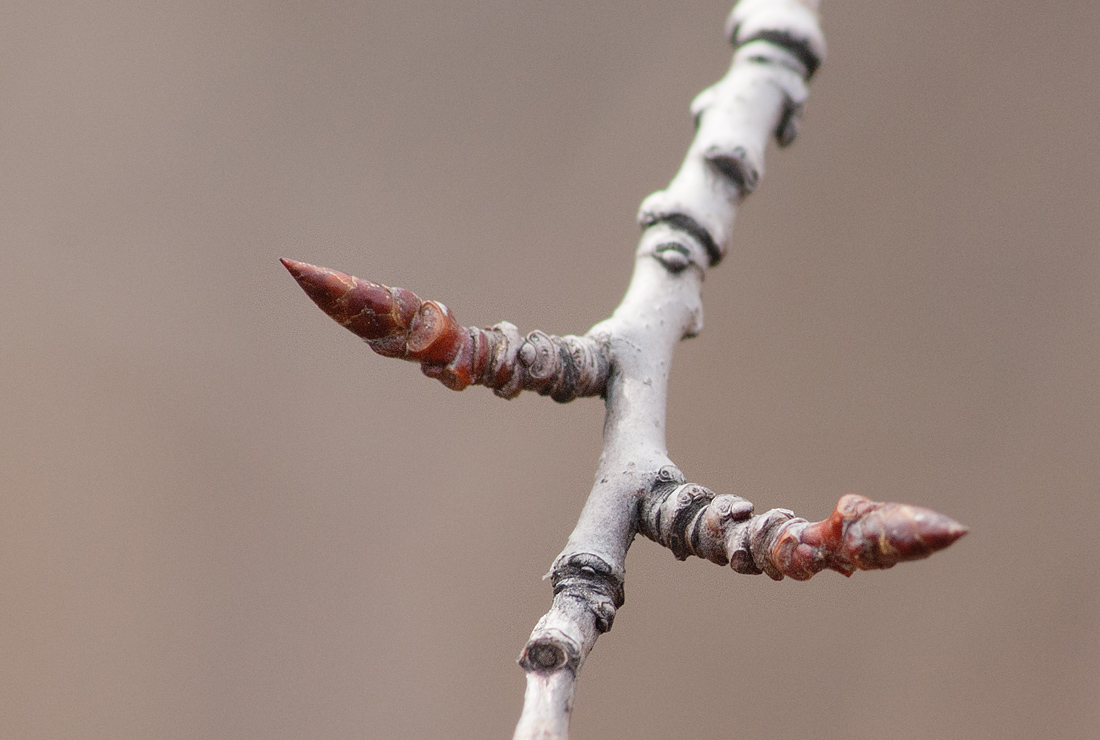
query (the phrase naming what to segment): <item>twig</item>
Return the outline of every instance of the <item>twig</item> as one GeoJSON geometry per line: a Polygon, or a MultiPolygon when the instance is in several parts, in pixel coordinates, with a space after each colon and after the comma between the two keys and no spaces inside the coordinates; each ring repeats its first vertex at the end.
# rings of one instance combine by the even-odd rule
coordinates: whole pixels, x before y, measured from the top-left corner
{"type": "Polygon", "coordinates": [[[728,253],[737,206],[761,181],[765,145],[773,135],[782,147],[794,141],[807,92],[805,84],[824,58],[824,40],[818,24],[816,0],[742,0],[732,12],[726,28],[735,50],[730,72],[691,104],[698,130],[681,169],[666,189],[645,198],[638,216],[643,229],[631,283],[621,304],[610,318],[593,326],[584,336],[555,337],[536,331],[523,336],[506,321],[484,330],[463,327],[443,304],[324,268],[283,259],[283,263],[319,307],[383,355],[419,362],[424,373],[457,390],[479,383],[508,399],[528,389],[564,402],[583,396],[603,396],[606,406],[604,445],[593,487],[576,526],[549,572],[555,596],[550,611],[539,620],[518,661],[527,673],[527,689],[514,740],[567,739],[576,678],[598,635],[609,630],[623,601],[624,561],[630,544],[639,533],[667,547],[681,560],[692,554],[740,571],[803,580],[826,568],[850,575],[856,570],[889,568],[898,562],[926,557],[967,533],[965,527],[934,511],[902,504],[874,502],[853,494],[842,497],[829,519],[812,524],[781,508],[754,517],[751,502],[689,483],[668,457],[665,436],[669,368],[676,345],[702,330],[701,286],[706,272],[728,253]]]}

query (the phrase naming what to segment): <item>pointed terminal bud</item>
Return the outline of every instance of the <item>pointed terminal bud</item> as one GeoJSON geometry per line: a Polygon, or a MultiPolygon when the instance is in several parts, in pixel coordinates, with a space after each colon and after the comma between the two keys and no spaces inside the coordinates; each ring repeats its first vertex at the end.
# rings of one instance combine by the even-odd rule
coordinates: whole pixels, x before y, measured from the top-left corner
{"type": "Polygon", "coordinates": [[[421,371],[452,389],[461,390],[473,384],[487,385],[504,398],[512,398],[525,388],[563,402],[581,396],[603,395],[611,367],[608,348],[601,341],[585,337],[552,337],[536,331],[524,339],[514,326],[505,322],[485,330],[463,327],[448,308],[437,301],[424,301],[406,289],[378,284],[330,269],[283,258],[281,262],[316,305],[338,323],[366,341],[375,353],[421,363],[421,371]]]}
{"type": "Polygon", "coordinates": [[[840,499],[833,515],[844,520],[844,552],[859,569],[889,568],[899,562],[925,558],[937,551],[946,548],[968,532],[966,527],[946,516],[927,508],[897,503],[878,503],[854,494],[848,494],[840,499]]]}
{"type": "Polygon", "coordinates": [[[944,515],[926,508],[891,502],[876,502],[855,494],[847,494],[840,499],[830,517],[823,521],[810,524],[794,522],[777,536],[771,548],[771,557],[780,573],[799,580],[804,580],[827,567],[848,576],[858,570],[883,569],[892,567],[899,562],[921,559],[949,546],[969,531],[966,527],[944,515]]]}
{"type": "MultiPolygon", "coordinates": [[[[443,304],[433,301],[424,301],[408,290],[378,284],[330,269],[282,258],[282,263],[317,306],[338,323],[367,341],[374,351],[384,356],[420,362],[425,374],[438,379],[452,389],[460,390],[475,382],[481,382],[490,364],[490,341],[503,341],[503,335],[496,331],[491,340],[482,330],[464,328],[443,304]]],[[[507,382],[512,376],[508,372],[500,382],[507,382]]]]}
{"type": "Polygon", "coordinates": [[[401,288],[391,288],[326,268],[287,259],[280,260],[307,294],[321,309],[338,323],[372,344],[378,352],[391,356],[405,356],[404,344],[407,331],[422,303],[417,296],[401,288]],[[396,347],[392,340],[398,340],[396,347]]]}

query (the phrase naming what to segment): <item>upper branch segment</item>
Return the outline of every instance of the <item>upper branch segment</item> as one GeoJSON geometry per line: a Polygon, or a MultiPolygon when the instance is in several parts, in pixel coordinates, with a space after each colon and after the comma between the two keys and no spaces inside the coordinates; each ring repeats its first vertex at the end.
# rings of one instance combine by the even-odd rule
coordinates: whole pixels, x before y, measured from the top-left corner
{"type": "Polygon", "coordinates": [[[515,326],[505,321],[486,329],[461,326],[447,307],[435,301],[423,301],[409,290],[388,287],[323,267],[284,259],[280,260],[312,300],[335,321],[366,341],[380,355],[420,362],[423,373],[458,391],[476,383],[490,387],[499,397],[513,398],[526,388],[564,403],[580,396],[598,396],[604,393],[611,366],[607,345],[594,338],[568,335],[560,338],[536,330],[523,338],[515,326]]]}
{"type": "Polygon", "coordinates": [[[765,146],[773,134],[784,147],[796,138],[799,118],[808,93],[805,83],[825,57],[825,44],[815,10],[799,0],[743,0],[733,9],[726,28],[736,50],[731,69],[723,79],[697,96],[691,107],[698,129],[681,168],[668,187],[645,198],[637,216],[643,228],[664,221],[691,234],[707,249],[710,265],[717,264],[729,249],[736,210],[742,199],[756,188],[763,174],[765,146]]]}

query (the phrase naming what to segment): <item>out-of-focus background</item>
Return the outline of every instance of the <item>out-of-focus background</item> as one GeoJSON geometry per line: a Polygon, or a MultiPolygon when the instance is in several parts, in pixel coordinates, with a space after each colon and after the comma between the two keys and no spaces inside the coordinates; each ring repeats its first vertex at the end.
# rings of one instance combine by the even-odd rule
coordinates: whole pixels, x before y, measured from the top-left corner
{"type": "MultiPolygon", "coordinates": [[[[552,596],[541,576],[564,543],[587,494],[600,447],[602,404],[589,398],[562,407],[536,395],[505,403],[481,388],[453,394],[409,364],[378,357],[316,309],[276,261],[280,255],[318,263],[445,301],[464,322],[578,333],[610,313],[626,286],[638,233],[633,217],[641,198],[670,181],[691,138],[688,102],[727,70],[726,2],[310,2],[45,2],[5,4],[0,55],[0,737],[82,739],[510,738],[525,685],[514,659],[552,596]]],[[[1100,518],[1100,95],[1097,3],[824,2],[829,58],[813,82],[801,138],[787,151],[770,151],[764,183],[740,212],[735,249],[705,283],[706,331],[677,352],[671,388],[669,451],[691,480],[818,519],[847,491],[934,507],[971,526],[971,534],[932,560],[850,578],[824,572],[808,584],[748,577],[638,541],[628,560],[627,602],[582,671],[573,723],[575,738],[1082,738],[1100,723],[1100,584],[1094,552],[1100,518]]]]}

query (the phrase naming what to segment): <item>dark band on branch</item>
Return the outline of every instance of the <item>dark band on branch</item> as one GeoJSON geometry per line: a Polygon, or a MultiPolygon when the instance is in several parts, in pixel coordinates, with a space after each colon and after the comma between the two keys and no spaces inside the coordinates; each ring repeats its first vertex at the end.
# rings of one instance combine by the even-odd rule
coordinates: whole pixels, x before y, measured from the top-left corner
{"type": "Polygon", "coordinates": [[[743,39],[737,37],[738,28],[732,35],[735,49],[739,48],[753,41],[765,41],[777,45],[795,56],[804,66],[806,70],[806,81],[812,77],[822,62],[818,55],[814,53],[808,40],[796,37],[784,31],[776,30],[763,30],[743,39]]]}
{"type": "Polygon", "coordinates": [[[551,573],[551,581],[555,596],[563,593],[585,602],[595,615],[597,628],[601,633],[611,630],[616,610],[625,603],[625,593],[623,579],[615,573],[613,567],[601,558],[591,553],[576,553],[555,563],[551,573]]]}
{"type": "Polygon", "coordinates": [[[716,266],[722,258],[723,253],[707,229],[689,215],[681,213],[668,213],[670,214],[652,215],[643,222],[643,228],[648,228],[658,223],[665,223],[674,228],[680,229],[695,238],[704,248],[708,255],[710,266],[716,266]]]}

